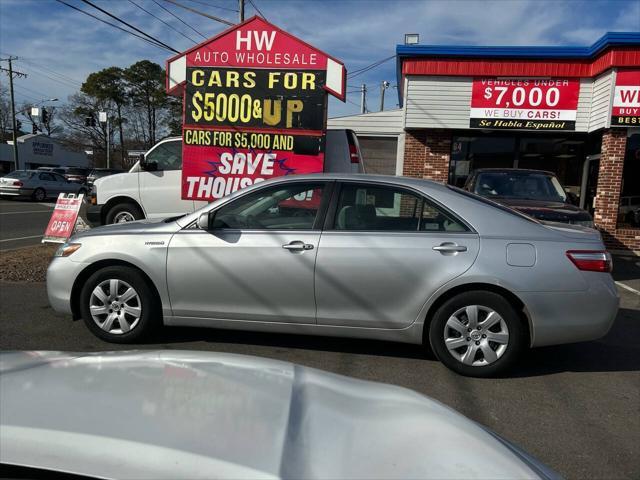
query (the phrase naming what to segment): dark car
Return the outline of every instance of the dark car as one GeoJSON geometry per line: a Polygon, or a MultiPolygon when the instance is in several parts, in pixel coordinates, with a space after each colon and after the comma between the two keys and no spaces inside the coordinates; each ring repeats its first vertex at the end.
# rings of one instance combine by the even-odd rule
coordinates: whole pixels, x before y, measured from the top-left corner
{"type": "Polygon", "coordinates": [[[92,186],[96,179],[100,178],[119,173],[123,173],[125,171],[120,169],[106,168],[96,168],[91,171],[87,177],[87,185],[92,186]]]}
{"type": "Polygon", "coordinates": [[[552,172],[538,170],[518,169],[478,169],[469,176],[464,188],[471,192],[490,199],[540,220],[576,224],[584,226],[593,227],[593,219],[589,213],[573,204],[557,178],[552,172]]]}
{"type": "Polygon", "coordinates": [[[64,171],[63,175],[70,181],[76,183],[85,184],[87,181],[87,177],[91,169],[79,167],[64,167],[64,171]]]}

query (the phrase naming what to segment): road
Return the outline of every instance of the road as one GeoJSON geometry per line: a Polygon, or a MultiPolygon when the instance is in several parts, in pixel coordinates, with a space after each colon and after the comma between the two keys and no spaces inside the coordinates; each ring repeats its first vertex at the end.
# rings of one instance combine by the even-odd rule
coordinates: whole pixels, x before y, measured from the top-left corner
{"type": "Polygon", "coordinates": [[[10,250],[16,248],[39,244],[49,221],[55,202],[55,201],[39,203],[23,200],[10,200],[0,199],[0,251],[10,250]]]}
{"type": "Polygon", "coordinates": [[[239,353],[285,360],[358,378],[396,384],[429,395],[508,438],[568,478],[640,478],[640,295],[621,289],[622,303],[620,312],[611,332],[602,340],[580,344],[541,348],[528,353],[512,376],[499,379],[470,379],[453,374],[435,360],[426,358],[420,347],[386,342],[226,331],[209,329],[165,328],[147,343],[128,346],[105,343],[90,334],[83,324],[53,313],[48,304],[43,283],[13,284],[0,284],[0,348],[26,350],[102,351],[128,349],[181,349],[239,353]]]}

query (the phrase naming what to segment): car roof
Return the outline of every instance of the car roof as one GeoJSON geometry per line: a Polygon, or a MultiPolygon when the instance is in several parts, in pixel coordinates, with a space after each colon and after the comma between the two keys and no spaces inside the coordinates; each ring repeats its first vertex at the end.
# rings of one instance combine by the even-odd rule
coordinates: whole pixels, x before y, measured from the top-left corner
{"type": "Polygon", "coordinates": [[[474,174],[483,173],[503,173],[501,172],[508,173],[526,173],[543,174],[555,176],[555,173],[549,171],[534,169],[529,169],[507,168],[483,168],[474,170],[474,174]]]}

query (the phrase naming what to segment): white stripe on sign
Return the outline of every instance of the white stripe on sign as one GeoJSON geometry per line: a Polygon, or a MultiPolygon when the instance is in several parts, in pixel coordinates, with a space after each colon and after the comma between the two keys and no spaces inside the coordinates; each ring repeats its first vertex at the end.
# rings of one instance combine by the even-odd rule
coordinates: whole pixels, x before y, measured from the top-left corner
{"type": "Polygon", "coordinates": [[[636,295],[640,295],[640,291],[637,290],[619,281],[614,282],[620,287],[629,291],[636,294],[636,295]]]}
{"type": "Polygon", "coordinates": [[[37,238],[41,238],[44,236],[42,235],[34,235],[36,236],[17,237],[16,238],[4,239],[0,240],[0,243],[8,242],[13,241],[23,240],[37,238]]]}
{"type": "Polygon", "coordinates": [[[39,213],[51,213],[51,210],[35,210],[31,211],[27,211],[11,212],[6,212],[0,213],[0,215],[22,214],[39,213]]]}

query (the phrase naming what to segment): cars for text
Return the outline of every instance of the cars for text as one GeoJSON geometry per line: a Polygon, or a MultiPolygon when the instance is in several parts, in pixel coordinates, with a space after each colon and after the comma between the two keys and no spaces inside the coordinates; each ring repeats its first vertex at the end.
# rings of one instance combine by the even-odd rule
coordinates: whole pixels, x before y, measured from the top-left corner
{"type": "Polygon", "coordinates": [[[371,338],[430,345],[443,364],[464,375],[485,376],[500,373],[527,347],[591,340],[602,337],[610,329],[618,308],[618,295],[611,274],[611,260],[596,229],[564,224],[544,224],[515,211],[459,189],[420,179],[363,175],[293,175],[250,186],[187,216],[99,227],[77,235],[59,249],[47,272],[48,299],[55,310],[83,318],[89,330],[106,341],[134,343],[160,324],[371,338]]]}

